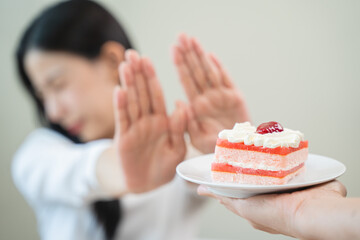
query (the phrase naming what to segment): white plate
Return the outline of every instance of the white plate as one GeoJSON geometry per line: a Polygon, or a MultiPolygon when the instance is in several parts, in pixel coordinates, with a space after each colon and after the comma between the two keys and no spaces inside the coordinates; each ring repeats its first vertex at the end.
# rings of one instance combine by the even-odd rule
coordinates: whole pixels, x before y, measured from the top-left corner
{"type": "Polygon", "coordinates": [[[284,185],[256,185],[227,183],[217,183],[212,181],[211,176],[211,164],[214,159],[214,154],[209,154],[187,160],[179,164],[176,169],[178,175],[184,179],[194,183],[200,184],[208,186],[210,191],[218,195],[236,198],[247,198],[255,195],[267,193],[288,191],[294,189],[306,187],[326,182],[334,179],[343,174],[346,170],[345,165],[338,161],[328,157],[313,154],[309,154],[308,160],[305,163],[305,171],[291,180],[290,182],[284,185]]]}

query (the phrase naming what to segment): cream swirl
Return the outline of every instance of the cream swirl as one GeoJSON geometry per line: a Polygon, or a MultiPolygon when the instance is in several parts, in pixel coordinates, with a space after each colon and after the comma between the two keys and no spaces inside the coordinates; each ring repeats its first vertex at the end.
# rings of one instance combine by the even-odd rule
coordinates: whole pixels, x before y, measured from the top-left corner
{"type": "Polygon", "coordinates": [[[277,132],[265,134],[260,134],[256,133],[256,127],[252,126],[249,122],[242,123],[236,123],[232,129],[226,129],[221,131],[218,135],[218,138],[228,140],[229,142],[236,143],[242,142],[246,145],[250,145],[261,146],[268,148],[285,147],[290,147],[295,148],[299,147],[300,142],[304,140],[304,134],[299,131],[297,131],[285,128],[282,132],[277,132]]]}

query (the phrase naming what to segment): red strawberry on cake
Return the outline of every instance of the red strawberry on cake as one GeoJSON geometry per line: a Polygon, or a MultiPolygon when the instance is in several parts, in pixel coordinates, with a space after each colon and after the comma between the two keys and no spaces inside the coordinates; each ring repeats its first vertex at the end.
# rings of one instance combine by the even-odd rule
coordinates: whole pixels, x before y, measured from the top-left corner
{"type": "Polygon", "coordinates": [[[283,128],[278,122],[269,122],[261,124],[257,129],[248,122],[244,123],[238,123],[230,130],[227,129],[220,132],[217,141],[215,151],[215,160],[211,165],[212,177],[215,182],[222,182],[266,185],[280,185],[286,183],[305,169],[304,164],[308,156],[308,141],[304,141],[304,136],[301,132],[283,128]]]}

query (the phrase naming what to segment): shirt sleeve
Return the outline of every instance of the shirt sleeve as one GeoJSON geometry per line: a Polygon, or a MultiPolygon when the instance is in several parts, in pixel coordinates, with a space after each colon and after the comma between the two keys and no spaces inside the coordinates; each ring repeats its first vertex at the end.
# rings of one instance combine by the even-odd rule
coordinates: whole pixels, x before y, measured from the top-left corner
{"type": "Polygon", "coordinates": [[[98,199],[104,199],[112,197],[102,189],[98,183],[96,175],[96,163],[101,153],[110,146],[112,140],[99,140],[83,144],[75,144],[61,135],[51,130],[45,129],[39,129],[30,134],[15,154],[12,165],[12,173],[15,184],[20,191],[32,206],[46,202],[60,202],[76,206],[80,206],[98,199]]]}

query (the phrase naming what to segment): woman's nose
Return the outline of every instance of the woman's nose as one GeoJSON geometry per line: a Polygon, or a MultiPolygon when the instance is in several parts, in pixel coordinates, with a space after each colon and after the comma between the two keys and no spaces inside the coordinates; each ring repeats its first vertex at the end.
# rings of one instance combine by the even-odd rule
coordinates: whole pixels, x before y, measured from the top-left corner
{"type": "Polygon", "coordinates": [[[55,96],[51,96],[53,97],[49,97],[45,102],[45,110],[47,117],[51,122],[56,123],[60,123],[62,119],[64,116],[64,107],[60,99],[59,99],[55,96]]]}

